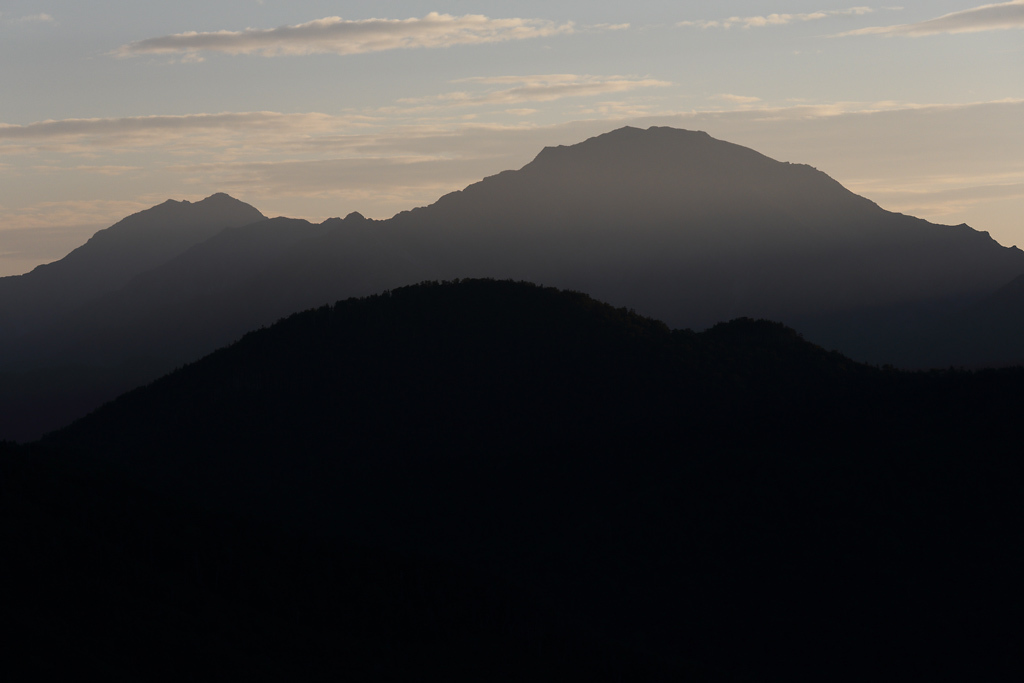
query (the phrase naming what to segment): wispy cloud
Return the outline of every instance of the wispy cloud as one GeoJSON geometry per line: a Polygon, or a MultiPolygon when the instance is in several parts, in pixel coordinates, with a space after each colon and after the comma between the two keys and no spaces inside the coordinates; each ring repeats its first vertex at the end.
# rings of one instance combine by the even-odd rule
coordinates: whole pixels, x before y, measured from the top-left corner
{"type": "Polygon", "coordinates": [[[650,116],[655,109],[654,105],[631,101],[602,101],[590,106],[581,107],[576,114],[587,118],[584,120],[595,121],[617,120],[622,121],[650,116]]]}
{"type": "Polygon", "coordinates": [[[244,189],[250,192],[272,191],[276,193],[285,192],[292,196],[344,196],[353,190],[379,189],[384,190],[421,186],[432,187],[438,186],[439,178],[445,178],[443,186],[449,189],[454,177],[467,184],[479,179],[481,163],[476,158],[456,159],[430,155],[356,156],[302,160],[219,162],[182,166],[177,169],[194,176],[206,179],[216,177],[218,186],[233,189],[244,189]]]}
{"type": "Polygon", "coordinates": [[[875,12],[871,7],[854,7],[845,9],[792,14],[786,13],[775,13],[764,15],[741,17],[735,16],[724,19],[712,20],[680,21],[676,25],[681,27],[692,26],[704,29],[718,28],[727,29],[738,27],[746,29],[790,24],[796,22],[804,22],[818,20],[837,15],[861,15],[875,12]]]}
{"type": "Polygon", "coordinates": [[[55,21],[51,15],[44,13],[38,13],[40,14],[31,15],[22,17],[16,21],[20,23],[47,22],[55,21]]]}
{"type": "Polygon", "coordinates": [[[274,127],[299,123],[316,127],[318,122],[335,121],[337,117],[317,113],[303,114],[285,114],[274,112],[249,112],[235,113],[220,113],[181,115],[158,115],[129,117],[49,120],[22,125],[0,124],[0,140],[7,139],[42,138],[68,136],[120,133],[161,129],[166,130],[213,128],[229,128],[241,125],[247,126],[274,127]]]}
{"type": "Polygon", "coordinates": [[[109,165],[82,165],[75,167],[76,171],[109,176],[118,176],[131,173],[141,172],[145,170],[143,167],[137,166],[109,165]]]}
{"type": "Polygon", "coordinates": [[[0,156],[9,161],[38,157],[65,167],[84,163],[100,166],[122,166],[155,163],[145,155],[166,154],[168,158],[204,158],[214,155],[227,159],[260,156],[274,157],[331,143],[363,131],[379,119],[354,113],[340,116],[321,113],[227,112],[220,113],[45,121],[19,126],[0,124],[0,156]]]}
{"type": "Polygon", "coordinates": [[[138,199],[128,200],[78,200],[41,202],[5,212],[4,226],[0,233],[3,238],[5,248],[12,249],[12,255],[46,255],[57,259],[82,242],[97,229],[111,224],[119,218],[152,206],[155,201],[162,201],[158,195],[149,195],[138,199]],[[58,253],[47,248],[50,236],[62,245],[58,253]],[[61,228],[82,228],[71,232],[71,243],[64,247],[64,243],[68,241],[61,233],[67,232],[61,228]],[[19,231],[24,239],[19,241],[19,231]]]}
{"type": "Polygon", "coordinates": [[[116,176],[128,173],[144,171],[144,167],[136,166],[102,165],[87,165],[69,166],[38,164],[31,167],[33,171],[41,173],[84,172],[88,173],[109,176],[116,176]]]}
{"type": "Polygon", "coordinates": [[[424,98],[408,98],[399,100],[402,104],[419,105],[474,106],[493,104],[506,105],[527,102],[544,102],[570,97],[581,97],[623,92],[640,88],[669,86],[670,82],[653,79],[621,76],[600,76],[565,74],[463,78],[455,82],[491,85],[514,85],[510,88],[500,88],[478,92],[457,91],[424,98]]]}
{"type": "Polygon", "coordinates": [[[888,115],[901,114],[908,115],[912,112],[964,112],[986,107],[1011,107],[1018,111],[1024,106],[1024,99],[1016,98],[1007,98],[998,100],[953,104],[919,103],[893,100],[873,101],[838,101],[826,103],[803,103],[797,102],[784,106],[753,103],[749,106],[738,109],[707,110],[693,112],[694,116],[728,117],[738,114],[748,121],[771,122],[780,122],[784,121],[793,123],[817,121],[845,117],[865,117],[873,115],[888,115]]]}
{"type": "Polygon", "coordinates": [[[231,54],[258,54],[264,56],[327,54],[347,55],[406,48],[438,48],[462,45],[500,42],[550,36],[575,32],[573,22],[558,24],[549,20],[518,18],[493,19],[482,15],[456,16],[432,12],[422,18],[347,20],[337,17],[329,17],[300,24],[268,29],[249,28],[239,31],[189,32],[141,40],[121,47],[113,53],[121,57],[149,54],[193,53],[203,51],[231,54]]]}
{"type": "Polygon", "coordinates": [[[587,25],[585,28],[588,30],[597,31],[611,31],[626,30],[630,29],[631,25],[630,23],[611,24],[609,23],[602,23],[598,24],[587,25]]]}
{"type": "Polygon", "coordinates": [[[714,95],[712,99],[725,101],[740,104],[752,104],[761,101],[761,98],[754,96],[746,96],[731,94],[723,94],[714,95]]]}
{"type": "Polygon", "coordinates": [[[1024,0],[1013,0],[1009,2],[985,5],[965,10],[951,13],[932,19],[920,22],[890,26],[869,27],[846,32],[838,36],[873,35],[904,36],[916,37],[947,33],[963,33],[1024,28],[1024,0]]]}

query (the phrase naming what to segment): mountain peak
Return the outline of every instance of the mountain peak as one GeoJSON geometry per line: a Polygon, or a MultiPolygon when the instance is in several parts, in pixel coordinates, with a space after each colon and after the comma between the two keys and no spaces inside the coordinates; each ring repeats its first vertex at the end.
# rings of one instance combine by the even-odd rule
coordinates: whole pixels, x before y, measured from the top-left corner
{"type": "Polygon", "coordinates": [[[756,167],[760,169],[779,163],[751,149],[714,138],[706,132],[654,126],[647,129],[626,126],[568,146],[545,147],[524,170],[562,164],[615,168],[629,176],[639,171],[660,173],[677,172],[684,167],[699,168],[702,172],[717,168],[756,167]]]}
{"type": "Polygon", "coordinates": [[[224,228],[241,226],[265,220],[265,216],[255,208],[224,193],[216,193],[198,202],[169,199],[155,206],[128,216],[110,227],[97,232],[86,242],[58,261],[40,266],[21,277],[23,282],[39,282],[39,297],[21,297],[15,307],[20,313],[10,313],[12,320],[8,323],[19,327],[30,326],[49,313],[90,299],[121,286],[137,275],[171,259],[191,247],[205,241],[224,228]]]}
{"type": "Polygon", "coordinates": [[[223,204],[228,203],[240,205],[246,205],[245,203],[223,192],[217,192],[196,203],[197,204],[223,204]]]}
{"type": "Polygon", "coordinates": [[[177,200],[170,198],[159,204],[154,206],[149,209],[138,212],[134,215],[146,214],[146,213],[163,207],[169,209],[176,207],[202,207],[206,209],[228,207],[244,207],[243,210],[247,209],[259,213],[254,207],[223,192],[217,192],[201,200],[193,202],[189,200],[177,200]]]}

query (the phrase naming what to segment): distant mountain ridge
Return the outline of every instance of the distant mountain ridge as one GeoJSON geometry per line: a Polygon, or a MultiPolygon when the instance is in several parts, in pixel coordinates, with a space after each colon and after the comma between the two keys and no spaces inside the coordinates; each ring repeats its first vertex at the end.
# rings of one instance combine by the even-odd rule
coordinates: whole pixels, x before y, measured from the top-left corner
{"type": "MultiPolygon", "coordinates": [[[[59,261],[42,265],[26,274],[0,278],[0,439],[34,437],[143,382],[150,381],[169,369],[167,359],[153,359],[159,354],[147,349],[126,350],[113,340],[132,337],[125,333],[144,324],[127,311],[105,334],[114,353],[104,357],[80,352],[97,321],[90,311],[105,296],[133,290],[133,279],[172,260],[226,228],[257,224],[267,219],[254,207],[220,192],[197,202],[171,200],[132,215],[97,234],[59,261]]],[[[183,321],[190,317],[183,311],[183,321]]]]}
{"type": "MultiPolygon", "coordinates": [[[[665,321],[670,327],[699,329],[742,316],[780,320],[826,348],[836,348],[858,360],[912,367],[969,363],[975,357],[990,365],[1020,360],[1013,341],[987,349],[946,340],[968,311],[1024,272],[1024,254],[964,225],[944,226],[886,211],[810,166],[778,162],[755,151],[690,130],[625,127],[573,145],[546,148],[521,170],[505,171],[387,220],[369,220],[356,213],[315,224],[293,218],[264,219],[255,209],[221,194],[190,206],[171,202],[149,210],[159,214],[207,209],[217,218],[184,233],[174,247],[157,249],[161,258],[130,258],[131,270],[113,268],[101,287],[83,273],[50,281],[83,282],[82,296],[58,295],[54,305],[23,307],[50,312],[29,326],[4,313],[4,302],[47,301],[41,281],[47,271],[77,273],[70,265],[103,246],[99,235],[80,249],[84,253],[18,278],[0,278],[0,372],[47,372],[57,367],[100,368],[134,363],[148,371],[134,371],[117,386],[150,379],[294,311],[423,281],[476,277],[523,280],[575,290],[665,321]]],[[[115,395],[103,388],[78,407],[115,395]]],[[[136,232],[130,217],[111,236],[136,232]]]]}
{"type": "Polygon", "coordinates": [[[195,203],[171,200],[127,217],[109,228],[99,231],[85,243],[58,261],[42,265],[23,275],[0,278],[0,334],[9,334],[15,330],[33,327],[61,312],[82,304],[125,285],[135,276],[168,261],[192,246],[204,241],[226,227],[252,224],[265,218],[258,210],[223,193],[218,193],[195,203]]]}
{"type": "Polygon", "coordinates": [[[440,232],[450,239],[433,241],[437,261],[485,262],[495,276],[518,277],[572,287],[617,305],[631,305],[674,326],[700,328],[741,315],[788,321],[829,311],[852,310],[988,293],[1024,271],[1024,251],[1002,247],[987,235],[963,226],[939,226],[884,210],[809,166],[778,162],[749,149],[711,138],[705,133],[662,128],[623,128],[569,147],[548,148],[523,169],[495,175],[424,208],[400,214],[391,221],[416,233],[440,232]]]}

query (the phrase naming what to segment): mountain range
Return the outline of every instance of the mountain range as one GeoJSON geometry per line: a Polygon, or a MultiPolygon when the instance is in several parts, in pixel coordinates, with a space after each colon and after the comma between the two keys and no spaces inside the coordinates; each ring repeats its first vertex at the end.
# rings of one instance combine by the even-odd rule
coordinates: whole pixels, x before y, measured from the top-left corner
{"type": "Polygon", "coordinates": [[[57,262],[0,282],[0,599],[16,633],[0,646],[6,672],[15,678],[101,677],[107,680],[566,680],[852,681],[888,679],[1018,680],[1021,668],[1014,620],[1024,605],[1018,584],[1024,566],[1012,541],[1024,526],[1024,478],[1016,423],[1024,407],[1024,368],[1011,366],[1024,350],[1022,253],[966,226],[940,226],[885,211],[811,167],[783,163],[694,131],[625,128],[572,146],[545,149],[534,161],[382,222],[355,213],[321,223],[270,217],[222,193],[194,203],[172,201],[127,218],[57,262]],[[907,372],[888,364],[944,368],[907,372]]]}
{"type": "Polygon", "coordinates": [[[1024,332],[1013,325],[1024,305],[1016,278],[1024,274],[1024,254],[964,225],[942,226],[884,210],[810,166],[777,162],[754,151],[690,130],[627,127],[569,146],[546,148],[521,170],[503,172],[387,220],[367,220],[357,213],[316,224],[289,218],[265,219],[256,209],[220,193],[195,204],[170,202],[127,218],[62,259],[21,276],[0,279],[1,436],[28,439],[63,424],[112,397],[293,312],[352,296],[363,296],[421,281],[477,277],[513,278],[576,290],[662,320],[672,327],[699,329],[739,316],[774,319],[796,328],[809,340],[862,361],[908,367],[1007,365],[1024,360],[1024,332]]]}

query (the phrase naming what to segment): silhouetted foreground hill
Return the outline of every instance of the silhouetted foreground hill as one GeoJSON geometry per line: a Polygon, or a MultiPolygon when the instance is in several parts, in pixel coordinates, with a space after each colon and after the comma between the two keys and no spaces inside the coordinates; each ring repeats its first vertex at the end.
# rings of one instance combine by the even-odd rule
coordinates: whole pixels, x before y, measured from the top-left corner
{"type": "MultiPolygon", "coordinates": [[[[300,313],[127,395],[35,446],[35,462],[117,486],[141,487],[254,525],[277,524],[284,539],[311,536],[333,553],[365,548],[475,580],[448,582],[427,572],[402,606],[374,593],[358,614],[398,609],[398,622],[416,624],[407,640],[373,626],[369,639],[415,669],[432,619],[446,624],[460,605],[481,603],[480,622],[440,628],[438,652],[456,652],[468,632],[490,632],[481,667],[524,647],[526,678],[542,677],[554,657],[572,671],[595,643],[614,643],[607,668],[637,666],[635,679],[690,676],[710,680],[849,680],[946,677],[989,679],[1019,667],[1016,634],[1005,626],[1021,606],[1018,584],[1022,563],[1011,540],[1021,534],[1023,480],[1016,423],[1024,402],[1024,371],[903,373],[860,365],[809,344],[780,324],[743,319],[693,334],[596,302],[585,295],[511,282],[466,281],[410,287],[300,313]],[[530,644],[531,623],[543,634],[576,632],[576,644],[530,644]]],[[[180,543],[227,543],[233,532],[196,531],[170,510],[167,525],[184,524],[190,531],[153,532],[150,553],[180,543]]],[[[249,592],[233,593],[230,579],[203,589],[224,604],[228,630],[253,609],[249,592]]],[[[251,597],[259,604],[306,604],[302,587],[289,588],[294,573],[251,597]]],[[[266,552],[285,565],[290,541],[261,540],[238,551],[245,560],[266,552]]],[[[16,513],[76,527],[46,502],[28,500],[16,513]]],[[[333,627],[295,608],[289,616],[318,644],[333,627]]],[[[215,574],[236,566],[230,556],[202,552],[215,574]]],[[[191,596],[199,576],[180,568],[170,572],[191,596]]],[[[350,648],[357,627],[347,623],[331,641],[350,648]]],[[[58,570],[39,579],[41,592],[67,574],[58,570]]],[[[107,591],[153,591],[115,580],[107,591]]],[[[184,617],[204,614],[195,600],[184,600],[184,617]]],[[[163,565],[148,555],[140,581],[163,565]]],[[[350,570],[327,562],[321,575],[350,570]]],[[[232,643],[255,643],[243,628],[232,643]]],[[[273,642],[279,633],[269,626],[259,634],[273,642]]]]}
{"type": "MultiPolygon", "coordinates": [[[[475,277],[522,279],[577,290],[663,320],[674,327],[699,329],[738,316],[783,321],[826,348],[836,348],[858,360],[915,367],[1009,363],[1021,359],[1024,336],[997,339],[974,332],[965,313],[1024,272],[1024,251],[1004,247],[969,226],[942,226],[884,210],[807,165],[781,163],[749,149],[697,132],[654,127],[647,130],[626,127],[570,146],[547,148],[521,170],[503,172],[383,222],[355,214],[317,224],[281,217],[222,230],[159,264],[150,263],[126,284],[72,307],[0,345],[0,372],[20,374],[1,378],[0,386],[55,386],[30,404],[14,393],[1,394],[0,434],[8,438],[33,438],[91,409],[120,389],[150,379],[294,311],[423,281],[475,277]],[[954,344],[949,337],[971,336],[971,344],[954,344]]],[[[217,203],[235,202],[216,194],[217,203]]]]}
{"type": "Polygon", "coordinates": [[[5,677],[11,680],[99,679],[109,681],[400,681],[432,679],[457,681],[654,680],[705,675],[693,666],[677,667],[595,635],[511,584],[451,564],[404,555],[350,541],[327,541],[271,525],[201,509],[119,481],[71,473],[26,449],[0,441],[0,539],[5,549],[0,574],[6,635],[0,645],[5,677]]]}

